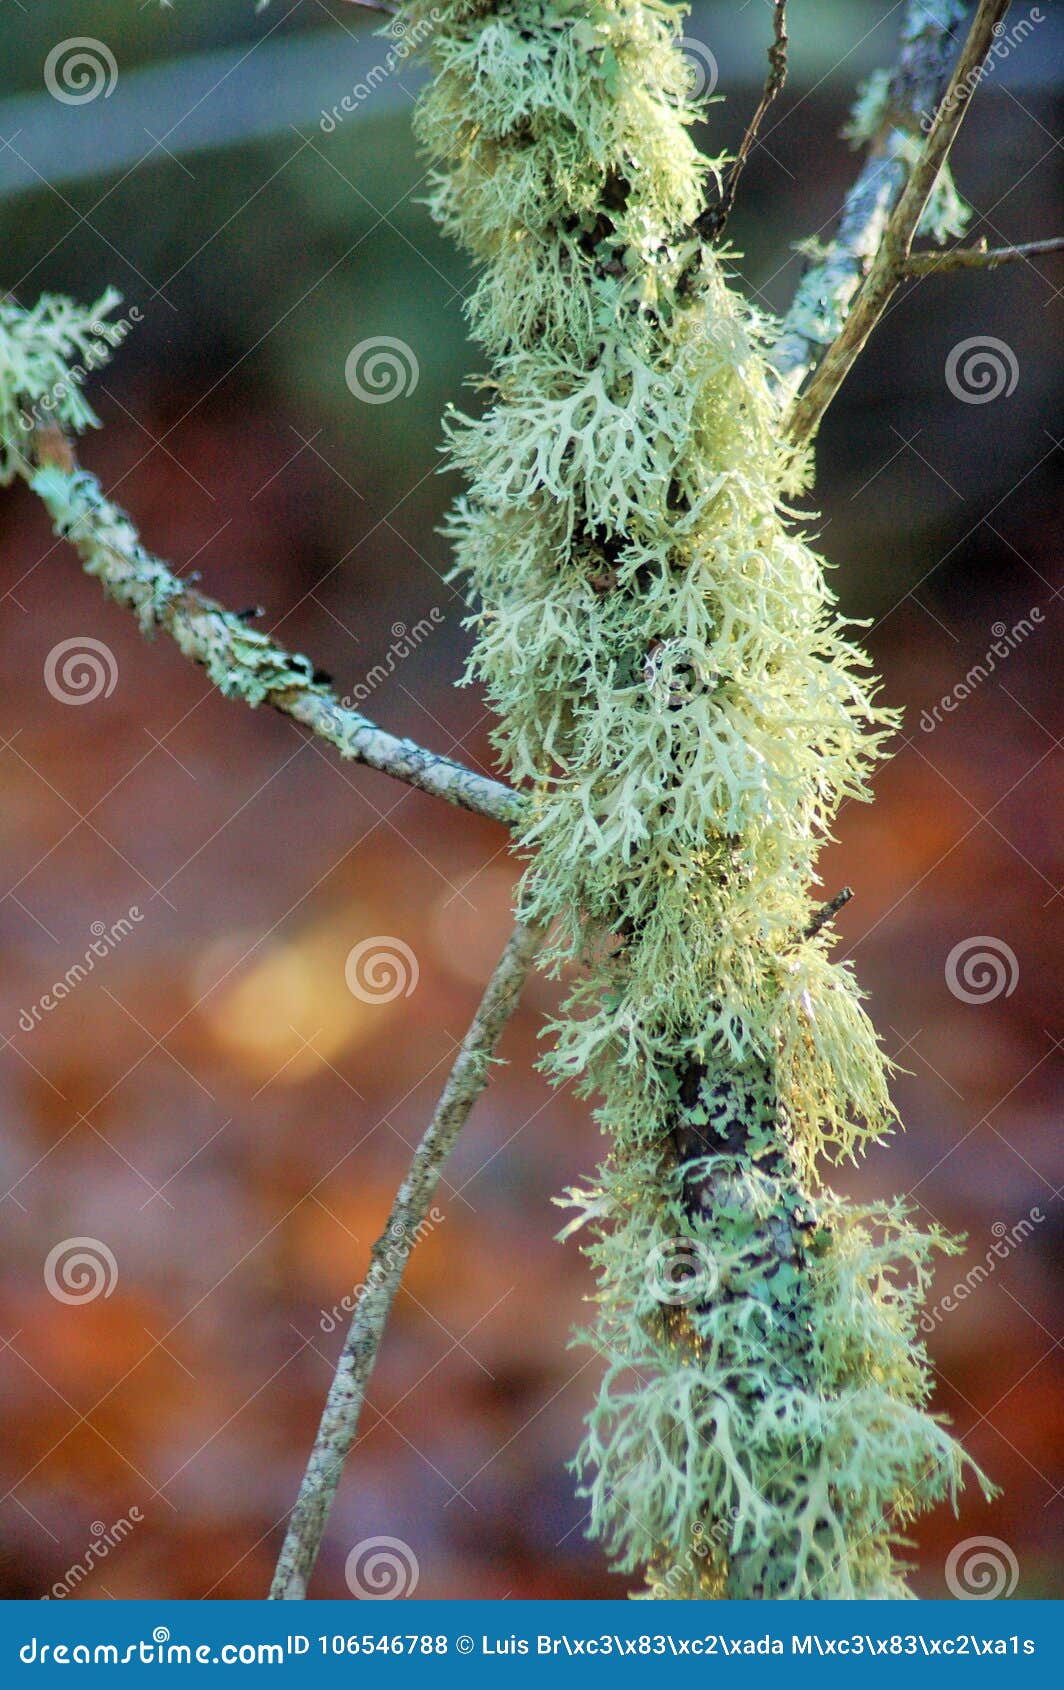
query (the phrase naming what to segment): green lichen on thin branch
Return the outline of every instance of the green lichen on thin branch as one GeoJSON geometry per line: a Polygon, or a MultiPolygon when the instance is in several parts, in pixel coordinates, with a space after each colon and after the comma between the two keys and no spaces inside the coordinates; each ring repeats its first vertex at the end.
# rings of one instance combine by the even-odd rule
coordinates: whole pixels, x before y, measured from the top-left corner
{"type": "Polygon", "coordinates": [[[468,482],[450,520],[458,571],[478,600],[472,665],[499,717],[494,741],[507,771],[533,795],[519,838],[531,858],[521,889],[523,918],[555,927],[552,965],[579,964],[545,1066],[596,1096],[611,1151],[592,1188],[571,1194],[598,1276],[599,1317],[589,1337],[608,1365],[578,1462],[595,1532],[621,1571],[645,1567],[652,1596],[825,1597],[905,1594],[895,1550],[909,1519],[959,1486],[964,1455],[926,1408],[930,1377],[915,1325],[931,1252],[949,1241],[914,1229],[902,1208],[852,1209],[819,1183],[823,1162],[852,1158],[893,1125],[884,1061],[849,968],[830,962],[828,934],[815,928],[816,857],[842,801],[861,797],[892,726],[824,580],[823,566],[782,500],[795,472],[765,349],[777,332],[732,287],[726,260],[690,237],[711,165],[694,150],[679,8],[658,0],[454,0],[433,6],[432,81],[417,122],[433,157],[432,212],[483,268],[468,309],[473,333],[490,359],[483,414],[448,418],[449,454],[468,482]],[[673,1282],[677,1256],[696,1271],[673,1282]]]}

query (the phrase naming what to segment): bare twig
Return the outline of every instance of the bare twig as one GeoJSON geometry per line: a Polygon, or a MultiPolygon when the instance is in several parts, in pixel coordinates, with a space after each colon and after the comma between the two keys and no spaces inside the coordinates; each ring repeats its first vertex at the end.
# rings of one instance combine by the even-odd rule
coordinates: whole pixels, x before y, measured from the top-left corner
{"type": "Polygon", "coordinates": [[[969,94],[993,40],[994,27],[1006,14],[1010,0],[980,0],[965,43],[933,112],[927,135],[875,246],[870,268],[838,333],[828,345],[807,386],[793,406],[788,419],[788,433],[798,447],[811,441],[825,412],[886,309],[904,276],[913,240],[926,205],[952,147],[969,102],[969,94]]]}
{"type": "Polygon", "coordinates": [[[963,269],[990,270],[1011,262],[1064,251],[1064,235],[1049,239],[996,248],[988,248],[984,239],[970,246],[958,246],[942,252],[910,254],[904,266],[904,277],[915,278],[963,269]]]}
{"type": "Polygon", "coordinates": [[[406,1263],[433,1198],[443,1166],[487,1081],[489,1067],[501,1033],[517,1004],[522,985],[542,936],[540,929],[519,925],[514,930],[467,1033],[434,1114],[398,1192],[385,1229],[373,1247],[370,1266],[337,1367],[277,1565],[269,1597],[275,1600],[299,1600],[305,1596],[346,1458],[354,1442],[365,1393],[406,1263]]]}
{"type": "Polygon", "coordinates": [[[354,4],[366,9],[394,16],[398,10],[398,6],[392,4],[387,0],[345,0],[349,4],[354,4]]]}
{"type": "Polygon", "coordinates": [[[719,240],[733,207],[740,178],[767,111],[782,90],[786,81],[788,37],[786,27],[786,0],[773,0],[774,41],[768,51],[769,67],[759,104],[747,128],[722,188],[718,202],[704,210],[695,221],[694,228],[704,241],[719,240]]]}
{"type": "Polygon", "coordinates": [[[812,939],[854,896],[853,889],[847,886],[842,889],[828,902],[823,905],[814,915],[804,930],[803,939],[812,939]]]}
{"type": "Polygon", "coordinates": [[[38,431],[36,438],[37,473],[27,462],[25,474],[52,517],[57,533],[75,547],[88,573],[98,578],[109,596],[135,613],[144,632],[163,627],[185,656],[205,667],[210,678],[226,696],[239,696],[252,705],[268,703],[334,746],[344,758],[358,761],[456,805],[513,827],[522,816],[525,800],[506,785],[384,730],[348,706],[307,658],[287,651],[266,634],[247,625],[245,613],[233,613],[188,585],[142,546],[134,524],[121,509],[107,500],[95,478],[78,467],[68,442],[54,429],[38,431]]]}

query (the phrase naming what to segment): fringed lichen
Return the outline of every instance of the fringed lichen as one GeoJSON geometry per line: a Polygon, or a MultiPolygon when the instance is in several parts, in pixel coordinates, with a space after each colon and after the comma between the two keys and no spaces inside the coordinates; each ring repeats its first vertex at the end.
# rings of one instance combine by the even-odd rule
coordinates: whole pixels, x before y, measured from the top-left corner
{"type": "Polygon", "coordinates": [[[905,1594],[893,1550],[911,1517],[958,1487],[963,1454],[924,1407],[930,1382],[915,1323],[930,1250],[949,1241],[914,1230],[901,1207],[855,1210],[818,1185],[818,1164],[852,1156],[892,1125],[883,1059],[848,967],[830,963],[828,936],[804,937],[816,896],[815,857],[844,798],[861,798],[890,728],[809,545],[782,502],[794,478],[765,354],[772,329],[735,291],[724,256],[706,253],[691,233],[711,165],[693,148],[679,8],[659,0],[433,0],[432,82],[417,121],[434,160],[432,212],[482,266],[469,308],[473,333],[492,359],[483,414],[449,418],[450,456],[469,482],[449,524],[459,567],[477,601],[474,664],[498,715],[496,743],[505,766],[534,796],[520,842],[531,855],[520,895],[525,919],[555,924],[554,965],[576,957],[582,974],[556,1023],[547,1068],[597,1094],[611,1149],[593,1190],[570,1194],[600,1280],[595,1343],[607,1368],[578,1461],[596,1532],[621,1570],[647,1567],[650,1595],[820,1597],[905,1594]],[[674,1280],[677,1251],[695,1270],[674,1280]]]}

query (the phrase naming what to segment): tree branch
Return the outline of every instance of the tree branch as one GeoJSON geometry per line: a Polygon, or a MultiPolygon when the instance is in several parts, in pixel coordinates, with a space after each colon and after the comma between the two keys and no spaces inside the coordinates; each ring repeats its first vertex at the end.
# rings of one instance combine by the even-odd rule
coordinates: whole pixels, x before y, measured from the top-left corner
{"type": "Polygon", "coordinates": [[[277,1565],[269,1598],[276,1600],[304,1599],[346,1458],[355,1439],[362,1405],[393,1301],[446,1160],[486,1083],[493,1054],[505,1025],[515,1009],[529,967],[543,935],[539,928],[518,925],[514,930],[467,1033],[434,1114],[398,1192],[385,1229],[372,1248],[371,1263],[337,1367],[277,1565]]]}
{"type": "Polygon", "coordinates": [[[941,252],[911,254],[906,261],[904,271],[905,278],[917,278],[929,275],[965,269],[992,270],[1003,264],[1064,251],[1064,235],[1049,239],[990,249],[984,239],[971,246],[960,246],[941,252]]]}
{"type": "MultiPolygon", "coordinates": [[[[905,176],[904,183],[884,224],[881,215],[870,220],[881,225],[868,271],[839,331],[828,345],[807,386],[792,407],[788,420],[788,433],[798,447],[811,441],[827,408],[849,372],[905,274],[911,246],[927,202],[945,164],[967,108],[970,93],[992,42],[994,29],[1008,10],[1010,0],[980,0],[965,42],[940,99],[933,105],[933,116],[923,145],[905,176]]],[[[948,26],[941,21],[931,27],[937,38],[937,57],[945,54],[948,26]]],[[[950,7],[938,6],[940,20],[948,16],[950,7]]],[[[876,197],[882,205],[883,189],[876,197]]]]}
{"type": "Polygon", "coordinates": [[[740,178],[768,109],[782,90],[786,81],[788,37],[786,26],[786,0],[773,0],[774,41],[768,52],[769,68],[759,104],[748,126],[721,191],[718,203],[705,209],[695,221],[694,228],[703,241],[719,240],[733,207],[740,178]]]}
{"type": "Polygon", "coordinates": [[[854,896],[853,889],[847,886],[843,888],[828,902],[823,905],[814,915],[804,930],[803,939],[808,940],[814,937],[854,896]]]}
{"type": "Polygon", "coordinates": [[[225,696],[242,698],[251,706],[268,703],[334,746],[343,758],[357,761],[458,806],[514,827],[524,811],[525,799],[504,784],[384,730],[348,706],[305,656],[289,653],[266,634],[247,625],[247,620],[190,587],[143,547],[131,518],[105,497],[96,478],[78,467],[68,442],[57,429],[41,429],[35,435],[36,474],[28,461],[23,472],[51,515],[57,535],[69,541],[108,595],[135,613],[145,634],[163,627],[186,657],[205,667],[209,677],[225,696]]]}

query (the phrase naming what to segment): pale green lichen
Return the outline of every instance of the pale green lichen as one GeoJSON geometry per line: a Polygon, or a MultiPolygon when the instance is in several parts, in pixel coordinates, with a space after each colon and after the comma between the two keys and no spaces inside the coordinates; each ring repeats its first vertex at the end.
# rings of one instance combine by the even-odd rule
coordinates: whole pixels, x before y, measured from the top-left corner
{"type": "Polygon", "coordinates": [[[893,1551],[910,1517],[958,1486],[964,1457],[924,1405],[930,1380],[915,1323],[930,1250],[949,1241],[914,1230],[901,1209],[855,1210],[818,1186],[818,1164],[853,1156],[893,1123],[883,1059],[849,968],[830,963],[828,937],[801,938],[816,902],[815,858],[844,799],[863,797],[891,726],[824,581],[822,564],[782,502],[793,475],[764,353],[768,326],[730,285],[726,259],[702,253],[689,232],[711,167],[691,145],[679,8],[658,0],[453,0],[434,7],[433,82],[418,112],[420,135],[437,162],[430,197],[435,218],[483,265],[468,307],[473,333],[492,359],[483,415],[448,418],[450,456],[469,484],[449,523],[458,565],[478,601],[473,665],[499,717],[494,739],[505,767],[532,792],[521,914],[555,926],[554,966],[577,960],[581,973],[554,1025],[547,1070],[597,1094],[612,1149],[593,1190],[568,1197],[590,1229],[601,1314],[591,1335],[608,1366],[578,1462],[595,1532],[621,1570],[647,1567],[649,1594],[825,1597],[905,1593],[893,1551]],[[647,1260],[677,1237],[715,1263],[715,1288],[677,1310],[648,1288],[647,1260]]]}
{"type": "Polygon", "coordinates": [[[31,309],[24,309],[9,300],[0,300],[0,484],[7,484],[25,468],[30,455],[33,430],[50,424],[77,434],[98,422],[81,389],[88,375],[108,361],[119,333],[107,320],[121,302],[121,295],[109,287],[93,306],[83,307],[62,296],[43,295],[31,309]]]}

